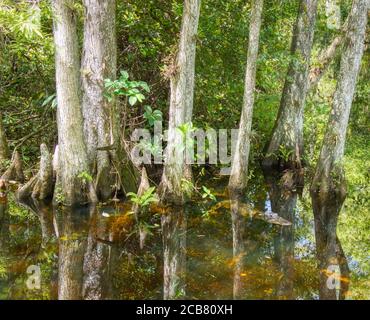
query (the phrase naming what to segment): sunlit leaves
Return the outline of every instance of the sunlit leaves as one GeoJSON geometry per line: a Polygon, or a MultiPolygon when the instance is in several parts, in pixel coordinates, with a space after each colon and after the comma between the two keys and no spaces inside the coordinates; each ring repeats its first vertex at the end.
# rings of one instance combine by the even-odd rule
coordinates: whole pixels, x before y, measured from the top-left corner
{"type": "Polygon", "coordinates": [[[121,71],[120,76],[117,80],[105,79],[104,83],[105,91],[104,95],[108,101],[112,101],[115,96],[119,97],[123,96],[128,98],[128,103],[133,107],[137,102],[142,103],[145,99],[145,95],[142,93],[149,93],[150,89],[147,83],[142,81],[130,81],[129,76],[127,71],[121,71]]]}
{"type": "Polygon", "coordinates": [[[85,186],[87,183],[91,183],[93,181],[93,177],[87,172],[84,171],[82,172],[78,175],[78,177],[82,182],[85,186]]]}
{"type": "Polygon", "coordinates": [[[215,195],[212,194],[211,190],[206,187],[207,186],[202,186],[202,197],[203,199],[207,199],[207,198],[213,201],[216,201],[217,200],[215,196],[215,195]]]}
{"type": "Polygon", "coordinates": [[[50,105],[53,109],[57,107],[57,103],[56,94],[53,94],[49,96],[43,101],[42,106],[43,107],[50,105]]]}
{"type": "Polygon", "coordinates": [[[27,5],[26,7],[18,7],[7,5],[6,1],[0,1],[0,28],[19,35],[20,34],[29,39],[37,37],[44,38],[41,30],[41,21],[40,23],[41,15],[40,8],[27,5]]]}
{"type": "Polygon", "coordinates": [[[155,187],[152,187],[147,190],[141,195],[131,192],[127,193],[127,196],[130,197],[130,201],[131,201],[136,204],[140,207],[148,207],[151,203],[156,202],[158,202],[158,200],[155,194],[154,195],[155,189],[155,187]]]}

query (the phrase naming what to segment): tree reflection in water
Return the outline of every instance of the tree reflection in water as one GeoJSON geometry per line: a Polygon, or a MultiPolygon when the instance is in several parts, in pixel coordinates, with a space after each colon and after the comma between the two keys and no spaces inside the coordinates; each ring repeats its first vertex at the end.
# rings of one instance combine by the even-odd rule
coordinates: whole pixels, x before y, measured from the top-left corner
{"type": "Polygon", "coordinates": [[[290,226],[281,227],[280,232],[273,238],[274,250],[274,259],[282,275],[281,279],[278,283],[275,294],[280,299],[294,299],[294,293],[293,287],[294,277],[294,239],[295,217],[297,206],[297,199],[298,195],[297,190],[292,189],[290,184],[285,183],[283,179],[284,176],[279,179],[277,176],[265,174],[265,177],[268,188],[270,202],[272,211],[279,214],[283,218],[291,222],[290,226]]]}
{"type": "Polygon", "coordinates": [[[185,287],[186,265],[186,215],[184,207],[173,207],[170,211],[162,216],[161,222],[162,226],[163,248],[163,299],[180,299],[185,297],[185,287]]]}
{"type": "Polygon", "coordinates": [[[241,273],[242,275],[244,265],[245,247],[244,240],[245,242],[245,217],[241,213],[240,207],[241,201],[239,198],[233,198],[231,201],[231,217],[232,223],[233,245],[233,263],[234,267],[233,290],[233,299],[242,299],[243,289],[241,278],[241,273]]]}
{"type": "Polygon", "coordinates": [[[111,261],[114,256],[115,250],[112,246],[111,236],[108,220],[99,214],[96,207],[92,206],[91,207],[67,209],[57,213],[58,219],[59,241],[59,290],[58,298],[62,300],[69,299],[78,299],[95,300],[106,299],[111,296],[111,283],[110,279],[111,271],[111,261]]]}
{"type": "Polygon", "coordinates": [[[83,269],[84,255],[86,251],[89,225],[90,212],[89,208],[80,208],[76,209],[68,208],[64,208],[64,210],[56,211],[56,216],[59,239],[59,256],[58,289],[58,300],[73,300],[82,299],[83,277],[83,269]]]}
{"type": "Polygon", "coordinates": [[[6,253],[8,248],[9,234],[9,222],[8,203],[7,196],[5,192],[4,193],[0,191],[0,254],[4,254],[6,253]]]}
{"type": "MultiPolygon", "coordinates": [[[[310,254],[309,260],[302,259],[300,250],[292,251],[300,245],[300,236],[297,231],[294,242],[293,227],[281,225],[262,216],[266,196],[265,189],[257,196],[253,196],[249,202],[245,199],[231,200],[225,195],[225,201],[219,198],[210,205],[208,218],[203,217],[199,210],[199,203],[191,203],[192,207],[176,207],[168,208],[155,217],[156,213],[150,213],[151,224],[161,221],[161,229],[153,229],[144,248],[140,250],[135,220],[126,207],[104,207],[66,208],[55,210],[45,203],[31,202],[23,206],[35,213],[35,218],[23,225],[18,218],[8,214],[6,200],[0,203],[1,231],[0,243],[2,247],[0,258],[5,256],[9,264],[9,276],[6,281],[0,279],[8,292],[8,297],[39,297],[43,295],[51,299],[110,299],[151,298],[178,299],[183,298],[288,299],[315,298],[319,292],[321,299],[344,298],[349,286],[349,272],[347,262],[336,233],[335,219],[328,221],[320,219],[321,215],[315,214],[315,233],[317,245],[317,260],[310,254]],[[40,265],[42,270],[52,270],[43,275],[42,292],[30,291],[23,293],[27,266],[34,264],[40,265]],[[329,265],[337,265],[340,269],[340,290],[327,288],[328,280],[335,280],[327,270],[329,265]],[[314,269],[315,262],[319,264],[320,276],[314,269]],[[116,212],[106,216],[102,212],[116,212]],[[26,241],[22,246],[20,241],[26,241]]],[[[284,193],[284,189],[270,184],[268,204],[271,205],[270,211],[276,212],[287,220],[293,218],[297,200],[294,195],[284,193]]],[[[15,204],[9,204],[13,211],[15,204]]]]}
{"type": "Polygon", "coordinates": [[[349,288],[350,272],[347,260],[340,241],[337,235],[337,225],[339,214],[345,199],[345,192],[333,192],[324,197],[318,193],[311,190],[311,194],[313,206],[315,225],[316,248],[319,270],[319,293],[320,299],[329,300],[345,299],[347,293],[349,288]]]}

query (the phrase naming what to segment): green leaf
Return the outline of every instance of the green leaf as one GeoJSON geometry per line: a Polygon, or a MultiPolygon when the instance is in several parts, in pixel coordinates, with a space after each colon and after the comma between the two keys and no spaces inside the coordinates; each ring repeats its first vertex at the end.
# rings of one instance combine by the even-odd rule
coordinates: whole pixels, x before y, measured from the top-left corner
{"type": "Polygon", "coordinates": [[[145,107],[144,105],[144,110],[149,114],[153,113],[152,112],[152,108],[148,105],[146,105],[145,107]]]}
{"type": "Polygon", "coordinates": [[[43,107],[47,105],[51,102],[52,102],[52,101],[56,96],[56,94],[51,94],[53,95],[48,96],[44,101],[42,104],[42,108],[43,107]]]}
{"type": "Polygon", "coordinates": [[[136,96],[139,102],[142,102],[145,98],[146,97],[142,94],[140,93],[139,92],[136,96]]]}
{"type": "Polygon", "coordinates": [[[136,104],[137,100],[138,100],[136,96],[130,96],[129,100],[129,104],[132,106],[134,106],[136,104]]]}
{"type": "Polygon", "coordinates": [[[121,78],[127,80],[129,77],[129,75],[127,71],[123,70],[120,71],[121,77],[121,78]]]}
{"type": "Polygon", "coordinates": [[[150,89],[147,83],[145,82],[141,82],[140,85],[142,88],[144,90],[149,93],[150,91],[150,89]]]}

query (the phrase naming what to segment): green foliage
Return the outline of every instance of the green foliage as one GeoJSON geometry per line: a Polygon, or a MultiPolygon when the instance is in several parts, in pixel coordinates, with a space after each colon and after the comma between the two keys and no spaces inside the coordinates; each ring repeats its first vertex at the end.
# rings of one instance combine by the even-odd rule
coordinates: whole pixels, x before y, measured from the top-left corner
{"type": "Polygon", "coordinates": [[[60,186],[56,186],[54,192],[54,198],[56,202],[56,203],[61,204],[65,202],[65,197],[60,186]]]}
{"type": "Polygon", "coordinates": [[[213,201],[217,201],[216,196],[212,194],[211,190],[209,190],[206,186],[202,186],[202,198],[205,199],[209,199],[213,201]]]}
{"type": "Polygon", "coordinates": [[[0,257],[0,280],[6,278],[7,275],[6,260],[4,257],[0,257]]]}
{"type": "Polygon", "coordinates": [[[182,178],[181,181],[181,188],[185,195],[190,196],[195,189],[196,191],[196,189],[192,181],[188,180],[189,179],[182,178]]]}
{"type": "Polygon", "coordinates": [[[87,172],[84,171],[80,173],[77,177],[81,180],[84,185],[85,185],[92,182],[93,181],[93,177],[87,172]]]}
{"type": "Polygon", "coordinates": [[[188,122],[178,126],[176,129],[181,133],[184,138],[188,137],[188,135],[196,130],[197,129],[193,126],[192,122],[188,122]]]}
{"type": "Polygon", "coordinates": [[[50,108],[41,107],[42,103],[49,92],[55,92],[54,81],[54,52],[52,34],[52,20],[50,4],[46,1],[40,1],[39,10],[27,1],[0,0],[0,87],[5,89],[0,93],[0,109],[3,115],[7,136],[10,141],[10,148],[14,147],[18,139],[37,130],[40,125],[50,124],[42,133],[34,136],[19,148],[20,153],[32,162],[36,160],[41,140],[51,145],[55,135],[54,111],[50,108]]]}
{"type": "Polygon", "coordinates": [[[282,145],[280,145],[279,148],[279,153],[278,157],[284,161],[284,162],[288,162],[293,153],[293,151],[292,149],[288,149],[286,146],[282,145]]]}
{"type": "MultiPolygon", "coordinates": [[[[54,56],[51,7],[49,1],[40,1],[40,11],[30,9],[30,1],[0,0],[0,109],[3,114],[6,132],[11,150],[25,136],[37,130],[41,125],[49,124],[47,129],[26,141],[19,149],[23,156],[25,169],[35,168],[38,159],[40,142],[46,142],[51,147],[56,141],[56,110],[54,56]]],[[[117,3],[117,11],[118,67],[124,69],[117,80],[105,79],[105,97],[109,100],[117,98],[118,105],[129,104],[138,108],[129,108],[124,115],[127,127],[136,128],[142,116],[150,128],[155,121],[168,120],[169,91],[170,83],[161,71],[173,62],[180,29],[183,6],[183,0],[128,0],[117,3]],[[129,74],[134,78],[144,81],[130,81],[129,74]]],[[[244,91],[246,52],[251,1],[240,0],[230,1],[215,1],[203,0],[197,40],[196,71],[196,83],[193,121],[178,128],[184,139],[197,128],[238,128],[244,91]]],[[[347,135],[346,154],[343,163],[348,184],[348,195],[339,217],[338,234],[352,269],[351,289],[354,298],[368,297],[366,284],[370,273],[368,261],[369,235],[369,144],[368,134],[369,122],[368,102],[369,90],[369,55],[365,54],[356,89],[347,135]]],[[[296,17],[298,1],[281,1],[267,0],[264,7],[259,54],[258,58],[252,144],[249,183],[253,184],[260,179],[258,162],[271,135],[278,110],[288,65],[293,60],[298,69],[300,65],[299,57],[290,56],[292,32],[296,17]]],[[[318,158],[330,111],[339,68],[339,57],[333,62],[315,90],[310,91],[306,102],[304,120],[305,161],[308,165],[307,187],[318,158]]],[[[156,297],[158,289],[157,283],[149,283],[148,279],[160,278],[160,273],[149,263],[150,255],[146,253],[145,262],[133,264],[125,260],[125,265],[121,267],[126,271],[116,282],[133,283],[138,297],[131,290],[123,295],[128,298],[156,297]]],[[[298,227],[296,235],[298,255],[313,257],[314,235],[312,231],[313,220],[311,202],[306,186],[303,198],[299,203],[298,227]],[[309,240],[307,245],[301,243],[301,239],[309,240]]],[[[229,227],[229,220],[213,216],[208,204],[217,201],[212,188],[209,184],[210,168],[195,168],[208,187],[197,187],[198,181],[181,180],[183,191],[189,194],[195,191],[201,199],[202,211],[209,222],[229,227]]],[[[319,12],[312,53],[312,65],[317,67],[319,54],[339,32],[326,28],[325,1],[319,1],[319,12]]],[[[37,216],[11,202],[9,211],[11,219],[18,221],[37,221],[37,216]]],[[[133,202],[146,209],[157,200],[152,190],[140,197],[133,193],[127,194],[133,202]]],[[[80,48],[82,43],[83,5],[79,2],[74,2],[73,7],[77,12],[80,48]]],[[[211,261],[219,267],[224,265],[225,256],[206,248],[212,255],[211,261]]],[[[352,1],[344,0],[340,2],[343,21],[348,13],[352,1]]],[[[276,155],[287,161],[292,152],[282,147],[276,155]]],[[[55,191],[55,198],[60,204],[64,202],[63,190],[57,187],[55,191]]],[[[158,154],[159,146],[151,143],[143,146],[153,154],[158,154]]],[[[81,173],[78,178],[85,184],[93,180],[89,173],[81,173]]],[[[151,221],[140,221],[140,226],[148,231],[154,226],[151,221]]],[[[50,264],[53,259],[53,253],[46,253],[43,262],[50,264]]],[[[0,277],[4,270],[4,261],[0,260],[0,277]]],[[[190,138],[186,144],[193,148],[194,141],[190,138]]],[[[260,184],[249,188],[262,188],[260,184]]],[[[28,237],[30,233],[24,232],[24,238],[28,237]]],[[[231,270],[219,268],[225,273],[231,270]]],[[[124,112],[119,109],[121,119],[124,112]]]]}
{"type": "Polygon", "coordinates": [[[17,7],[11,6],[9,1],[3,0],[0,3],[0,28],[4,29],[9,32],[22,36],[28,39],[32,39],[36,37],[44,38],[43,37],[40,20],[41,18],[41,14],[40,10],[35,7],[31,7],[27,4],[19,3],[17,7]]]}
{"type": "Polygon", "coordinates": [[[127,193],[127,196],[130,197],[130,201],[131,201],[136,204],[141,208],[143,208],[147,207],[152,203],[158,202],[158,200],[155,194],[155,187],[151,187],[147,190],[140,196],[138,194],[131,192],[127,193]]]}
{"type": "Polygon", "coordinates": [[[194,148],[195,142],[195,141],[191,134],[196,131],[196,128],[194,127],[192,122],[187,122],[177,127],[176,130],[181,134],[182,138],[182,145],[176,147],[180,150],[185,150],[186,147],[188,149],[186,150],[191,150],[194,148]]]}
{"type": "Polygon", "coordinates": [[[142,92],[150,93],[150,89],[146,82],[140,81],[129,81],[129,75],[127,71],[121,71],[120,76],[117,80],[105,79],[105,87],[106,91],[104,95],[109,101],[113,100],[114,96],[123,96],[127,97],[130,105],[133,106],[138,102],[141,103],[146,99],[142,92]]]}
{"type": "Polygon", "coordinates": [[[57,107],[57,98],[55,93],[51,95],[46,98],[43,102],[41,106],[44,107],[50,105],[53,109],[57,107]]]}
{"type": "Polygon", "coordinates": [[[148,105],[144,106],[145,111],[143,117],[147,120],[148,124],[152,127],[156,121],[162,121],[162,116],[163,118],[162,112],[159,110],[151,110],[153,109],[149,106],[148,105]]]}
{"type": "Polygon", "coordinates": [[[139,144],[140,148],[145,151],[149,151],[153,156],[160,156],[162,151],[162,149],[160,145],[158,143],[154,142],[154,143],[143,140],[141,140],[139,144]]]}

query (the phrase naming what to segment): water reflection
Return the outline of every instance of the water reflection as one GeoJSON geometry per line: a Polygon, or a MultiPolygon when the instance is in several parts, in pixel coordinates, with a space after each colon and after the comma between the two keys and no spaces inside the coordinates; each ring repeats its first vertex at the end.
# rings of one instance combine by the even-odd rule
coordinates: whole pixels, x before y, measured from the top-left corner
{"type": "Polygon", "coordinates": [[[246,217],[242,215],[240,206],[241,207],[242,203],[240,198],[234,197],[231,201],[231,215],[232,223],[233,245],[233,262],[234,266],[233,289],[233,299],[241,299],[243,294],[243,287],[241,279],[241,275],[243,272],[244,265],[245,247],[244,243],[245,239],[244,235],[245,233],[245,221],[246,217]]]}
{"type": "Polygon", "coordinates": [[[59,274],[58,297],[61,300],[75,299],[96,300],[108,299],[112,296],[111,279],[111,264],[117,252],[113,245],[113,236],[109,228],[109,220],[99,213],[95,206],[81,208],[67,209],[56,212],[57,222],[59,237],[59,274]]]}
{"type": "Polygon", "coordinates": [[[134,216],[130,214],[131,204],[120,204],[116,206],[99,208],[91,207],[55,210],[45,203],[30,201],[22,206],[35,213],[34,218],[18,211],[18,205],[8,204],[4,196],[0,202],[0,260],[6,261],[7,271],[6,280],[0,278],[0,297],[11,298],[86,299],[178,299],[182,298],[209,299],[313,299],[319,294],[321,299],[344,298],[349,286],[349,271],[347,261],[336,233],[336,220],[322,220],[323,215],[315,214],[315,234],[317,246],[317,260],[312,259],[313,247],[308,258],[302,258],[301,251],[294,249],[300,246],[300,216],[295,213],[297,209],[297,195],[276,184],[268,183],[268,200],[265,189],[256,196],[247,194],[250,199],[230,199],[226,193],[223,197],[217,195],[217,201],[206,200],[202,203],[191,203],[190,207],[154,208],[143,218],[150,229],[145,246],[140,249],[138,229],[134,216]],[[41,265],[43,281],[41,291],[27,290],[25,283],[28,265],[41,265]],[[340,267],[340,277],[333,277],[328,269],[332,265],[340,267]],[[318,271],[314,268],[316,261],[319,265],[318,271]],[[7,209],[10,205],[12,212],[10,216],[7,209]],[[340,286],[334,286],[338,278],[340,286]],[[334,285],[328,287],[328,280],[334,285]],[[295,236],[294,229],[298,230],[295,236]]]}
{"type": "MultiPolygon", "coordinates": [[[[249,202],[242,197],[233,196],[230,201],[231,221],[233,240],[233,299],[239,299],[252,298],[255,293],[251,288],[250,284],[246,285],[246,277],[260,272],[254,267],[270,256],[270,244],[274,244],[274,260],[278,268],[277,272],[281,274],[277,282],[274,294],[275,298],[284,299],[288,299],[292,297],[293,293],[293,279],[292,268],[293,258],[292,223],[286,219],[292,217],[288,214],[282,214],[281,210],[278,215],[274,210],[278,209],[275,201],[273,205],[270,200],[253,203],[249,202]]],[[[282,200],[280,208],[285,207],[282,200]]],[[[271,290],[266,289],[267,293],[271,290]]]]}
{"type": "Polygon", "coordinates": [[[185,297],[185,290],[186,284],[185,280],[186,274],[186,216],[184,207],[176,207],[178,208],[173,208],[168,212],[162,216],[161,220],[163,239],[163,299],[180,299],[185,297]]]}
{"type": "Polygon", "coordinates": [[[73,300],[82,299],[84,254],[86,253],[89,224],[90,212],[89,208],[80,208],[78,209],[66,208],[62,211],[56,211],[56,224],[58,229],[59,255],[58,280],[58,300],[73,300]]]}
{"type": "Polygon", "coordinates": [[[345,299],[347,293],[349,288],[350,274],[349,266],[340,241],[337,234],[337,225],[339,213],[342,207],[345,197],[340,193],[333,192],[326,197],[311,191],[315,224],[316,249],[319,268],[319,293],[320,299],[329,300],[345,299]]]}
{"type": "Polygon", "coordinates": [[[0,190],[0,254],[5,253],[8,247],[9,235],[9,223],[8,204],[7,195],[0,190]]]}
{"type": "Polygon", "coordinates": [[[284,176],[280,178],[274,175],[265,174],[266,183],[268,188],[269,195],[269,199],[271,203],[271,210],[277,213],[283,218],[291,222],[291,225],[282,227],[273,239],[274,245],[274,259],[277,264],[282,275],[281,279],[278,283],[275,294],[280,299],[294,299],[294,290],[293,286],[294,278],[294,240],[295,214],[297,206],[297,200],[298,194],[296,190],[292,189],[292,184],[284,182],[284,176]]]}
{"type": "Polygon", "coordinates": [[[23,200],[22,202],[18,202],[20,205],[25,207],[32,211],[38,218],[40,223],[42,238],[42,246],[45,246],[56,236],[53,221],[53,212],[52,208],[48,202],[36,200],[37,199],[32,199],[23,200]]]}
{"type": "Polygon", "coordinates": [[[112,263],[117,253],[117,249],[114,245],[113,240],[113,235],[110,231],[109,224],[109,220],[105,218],[98,211],[96,207],[90,207],[90,223],[86,252],[84,256],[84,263],[83,270],[84,274],[83,287],[83,298],[87,300],[96,300],[109,299],[112,295],[111,279],[112,267],[112,263]]]}

